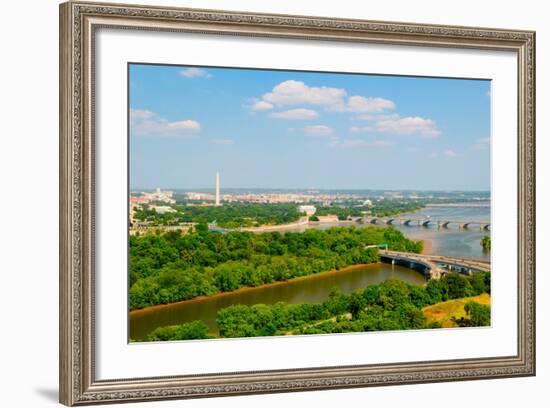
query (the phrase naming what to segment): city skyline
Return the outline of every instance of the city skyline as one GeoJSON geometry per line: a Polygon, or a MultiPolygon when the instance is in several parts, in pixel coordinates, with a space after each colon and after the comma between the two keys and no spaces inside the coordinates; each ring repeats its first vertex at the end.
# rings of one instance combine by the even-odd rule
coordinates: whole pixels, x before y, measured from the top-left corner
{"type": "Polygon", "coordinates": [[[144,191],[153,191],[160,192],[160,190],[167,191],[190,191],[213,192],[216,196],[216,202],[219,203],[219,197],[223,196],[223,190],[232,191],[270,191],[275,192],[279,191],[284,192],[290,191],[311,192],[344,191],[360,191],[379,192],[383,191],[392,192],[442,192],[457,193],[461,192],[482,193],[490,193],[490,190],[454,190],[448,189],[444,190],[422,189],[382,189],[360,188],[353,189],[337,188],[276,188],[254,187],[221,187],[220,173],[218,170],[215,174],[215,178],[214,185],[194,188],[174,187],[166,186],[162,188],[158,186],[154,187],[133,187],[129,189],[133,192],[144,191]]]}
{"type": "Polygon", "coordinates": [[[366,75],[148,65],[131,64],[129,77],[130,127],[130,189],[168,188],[185,190],[211,188],[213,173],[223,173],[223,188],[274,189],[465,191],[490,191],[489,146],[490,122],[490,81],[366,75]]]}

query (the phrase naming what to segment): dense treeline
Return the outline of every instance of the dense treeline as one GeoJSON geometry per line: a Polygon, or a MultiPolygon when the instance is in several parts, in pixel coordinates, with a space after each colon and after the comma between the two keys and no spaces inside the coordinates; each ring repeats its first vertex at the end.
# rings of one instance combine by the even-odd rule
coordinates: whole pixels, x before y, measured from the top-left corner
{"type": "MultiPolygon", "coordinates": [[[[422,308],[442,301],[473,296],[483,293],[490,293],[490,273],[479,272],[468,277],[455,273],[446,275],[439,280],[430,280],[425,287],[411,285],[397,279],[390,279],[378,285],[370,285],[366,289],[356,291],[348,295],[343,294],[337,290],[333,290],[328,299],[320,304],[292,304],[278,303],[274,305],[257,304],[252,306],[236,305],[220,310],[217,317],[219,337],[248,337],[290,334],[314,334],[435,328],[440,327],[438,323],[428,321],[422,312],[422,308]]],[[[179,326],[163,327],[159,328],[149,335],[148,340],[182,340],[198,338],[209,338],[206,327],[203,322],[196,321],[179,326]]],[[[468,317],[457,320],[457,324],[463,326],[483,326],[490,325],[490,308],[470,301],[465,308],[468,317]]]]}
{"type": "Polygon", "coordinates": [[[141,221],[147,221],[157,225],[176,225],[187,222],[202,223],[216,223],[219,227],[228,228],[249,227],[263,225],[277,225],[291,223],[296,221],[305,214],[299,212],[296,204],[290,203],[259,204],[251,203],[224,203],[224,206],[176,205],[172,207],[177,212],[158,213],[153,209],[146,206],[137,209],[135,213],[135,218],[141,221]]]}
{"type": "Polygon", "coordinates": [[[365,264],[379,261],[377,248],[364,248],[368,245],[387,244],[390,249],[420,253],[422,249],[422,242],[409,240],[397,229],[372,226],[357,228],[336,227],[325,230],[310,229],[300,233],[287,233],[271,232],[259,234],[244,232],[232,232],[225,234],[210,232],[204,224],[196,225],[194,232],[187,234],[175,231],[154,235],[130,235],[130,310],[188,299],[202,295],[209,295],[222,291],[228,291],[247,286],[255,286],[341,268],[355,264],[365,264]]]}
{"type": "MultiPolygon", "coordinates": [[[[145,221],[157,226],[179,225],[183,223],[214,223],[223,228],[232,229],[242,227],[252,227],[264,225],[277,225],[293,223],[306,214],[298,212],[298,206],[293,203],[226,203],[222,206],[191,205],[179,203],[171,206],[174,212],[159,213],[153,208],[146,204],[142,206],[135,207],[135,219],[141,222],[145,221]]],[[[345,203],[340,206],[317,206],[317,211],[315,215],[336,215],[341,220],[345,220],[349,217],[359,217],[367,213],[376,217],[394,216],[400,214],[419,210],[424,207],[424,202],[414,201],[384,200],[368,206],[355,205],[351,203],[345,203]]]]}
{"type": "Polygon", "coordinates": [[[157,341],[180,340],[205,339],[212,337],[208,335],[208,328],[204,322],[198,320],[180,325],[160,327],[154,330],[147,338],[148,341],[157,341]]]}
{"type": "Polygon", "coordinates": [[[385,217],[394,216],[405,213],[416,211],[424,208],[424,204],[420,202],[410,201],[385,200],[381,202],[377,202],[371,205],[363,206],[344,206],[340,207],[336,206],[324,206],[318,207],[315,215],[337,215],[339,220],[345,220],[351,217],[360,217],[367,213],[372,216],[379,217],[385,217]]]}

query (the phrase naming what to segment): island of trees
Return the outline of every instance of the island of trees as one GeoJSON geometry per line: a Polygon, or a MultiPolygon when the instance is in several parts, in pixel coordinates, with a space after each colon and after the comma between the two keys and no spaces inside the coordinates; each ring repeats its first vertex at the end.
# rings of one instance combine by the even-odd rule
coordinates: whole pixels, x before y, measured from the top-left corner
{"type": "Polygon", "coordinates": [[[296,204],[285,203],[277,204],[235,203],[226,203],[222,206],[187,205],[179,204],[172,206],[175,212],[170,212],[160,213],[146,205],[136,209],[135,218],[140,221],[145,221],[157,226],[178,225],[184,223],[205,223],[203,224],[215,223],[220,227],[230,229],[242,227],[253,227],[263,225],[276,225],[285,224],[297,221],[304,214],[299,212],[296,204]]]}
{"type": "Polygon", "coordinates": [[[358,228],[333,227],[326,230],[310,229],[300,233],[267,232],[259,234],[233,231],[225,234],[209,231],[206,224],[197,224],[191,233],[184,234],[180,231],[130,236],[129,305],[131,310],[189,299],[199,296],[234,290],[248,286],[256,286],[337,269],[356,264],[367,264],[379,261],[378,249],[367,246],[385,244],[392,250],[418,253],[422,252],[422,242],[408,239],[399,231],[392,227],[371,226],[358,228]]]}
{"type": "Polygon", "coordinates": [[[491,249],[491,237],[489,236],[484,236],[481,241],[480,243],[483,249],[483,250],[487,251],[491,249]]]}
{"type": "MultiPolygon", "coordinates": [[[[293,304],[279,303],[272,305],[257,304],[252,306],[236,305],[220,310],[217,316],[218,334],[210,334],[205,323],[198,321],[178,325],[156,328],[146,340],[155,341],[245,337],[302,334],[316,334],[436,328],[442,327],[437,321],[427,319],[421,309],[440,302],[453,299],[466,298],[486,293],[491,294],[490,273],[480,272],[467,277],[454,273],[446,275],[439,280],[429,280],[425,287],[414,286],[396,279],[390,279],[380,284],[370,286],[347,295],[334,289],[327,300],[319,304],[293,304]]],[[[454,320],[458,326],[490,326],[490,307],[474,302],[467,302],[464,308],[466,316],[454,320]]]]}
{"type": "Polygon", "coordinates": [[[369,205],[327,206],[322,206],[318,207],[315,215],[319,216],[330,215],[336,215],[339,220],[345,220],[351,217],[360,217],[366,214],[376,217],[389,217],[411,212],[417,211],[425,207],[425,203],[420,201],[385,200],[369,205]]]}

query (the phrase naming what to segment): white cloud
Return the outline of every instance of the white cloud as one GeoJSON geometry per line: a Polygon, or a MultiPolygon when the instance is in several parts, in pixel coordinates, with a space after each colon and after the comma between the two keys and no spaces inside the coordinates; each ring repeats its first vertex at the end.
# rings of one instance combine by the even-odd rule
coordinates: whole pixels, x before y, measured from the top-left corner
{"type": "Polygon", "coordinates": [[[395,145],[393,141],[385,140],[375,140],[371,143],[375,146],[382,147],[387,147],[395,145]]]}
{"type": "Polygon", "coordinates": [[[344,139],[343,140],[336,137],[330,139],[328,146],[331,147],[354,148],[355,147],[371,147],[375,148],[380,147],[388,147],[394,145],[393,141],[383,140],[368,140],[356,138],[344,139]]]}
{"type": "Polygon", "coordinates": [[[431,119],[425,119],[418,116],[409,116],[404,118],[398,117],[391,117],[379,120],[371,126],[358,127],[356,126],[350,128],[350,132],[357,133],[363,132],[368,133],[393,133],[401,135],[418,135],[426,137],[436,137],[442,134],[437,127],[436,123],[431,119]]]}
{"type": "MultiPolygon", "coordinates": [[[[317,87],[308,86],[304,82],[293,80],[286,80],[275,86],[272,91],[264,94],[260,100],[256,100],[251,106],[252,111],[266,110],[291,105],[313,105],[323,107],[326,111],[351,113],[357,119],[369,121],[369,126],[355,126],[350,128],[350,132],[355,133],[369,132],[374,133],[388,133],[408,135],[416,135],[426,137],[439,137],[441,133],[436,124],[432,119],[415,116],[402,117],[395,111],[396,105],[393,101],[380,97],[368,97],[355,95],[348,97],[345,89],[325,86],[317,87]]],[[[271,113],[269,116],[273,118],[302,120],[315,119],[320,115],[315,111],[299,107],[291,110],[271,113]]],[[[311,129],[305,134],[311,134],[316,131],[311,129]]]]}
{"type": "Polygon", "coordinates": [[[347,103],[344,107],[336,107],[335,110],[339,110],[352,112],[370,114],[375,113],[379,113],[383,112],[387,110],[392,110],[395,108],[395,104],[393,101],[378,97],[352,96],[348,98],[347,103]]]}
{"type": "Polygon", "coordinates": [[[457,154],[454,150],[448,149],[443,152],[444,155],[448,157],[454,157],[458,156],[458,152],[457,154]]]}
{"type": "Polygon", "coordinates": [[[323,125],[309,125],[311,126],[306,126],[304,127],[304,131],[307,135],[318,136],[325,136],[330,135],[333,131],[333,129],[327,126],[323,125]]]}
{"type": "Polygon", "coordinates": [[[132,135],[141,136],[184,136],[192,134],[196,134],[200,130],[200,126],[199,122],[190,119],[175,121],[169,121],[161,117],[152,111],[146,110],[130,109],[130,130],[132,135]]]}
{"type": "Polygon", "coordinates": [[[270,117],[275,118],[281,119],[300,120],[309,120],[318,118],[319,116],[317,112],[313,110],[301,108],[294,109],[280,112],[275,112],[270,114],[270,117]]]}
{"type": "Polygon", "coordinates": [[[336,106],[343,105],[346,92],[344,89],[329,87],[310,87],[301,81],[287,80],[274,87],[272,91],[263,95],[262,99],[267,102],[278,106],[304,104],[308,104],[326,106],[336,106]]]}
{"type": "Polygon", "coordinates": [[[345,89],[324,86],[320,87],[311,87],[300,81],[291,80],[287,80],[274,87],[272,91],[263,95],[261,102],[279,106],[305,104],[323,106],[327,109],[333,111],[361,113],[380,113],[385,111],[395,109],[395,102],[379,97],[350,96],[346,101],[347,93],[345,89]]]}
{"type": "Polygon", "coordinates": [[[488,137],[485,138],[483,138],[477,139],[474,143],[473,148],[477,150],[484,150],[490,147],[490,138],[488,137]]]}
{"type": "Polygon", "coordinates": [[[396,113],[386,114],[382,114],[364,113],[366,114],[361,114],[356,118],[358,119],[368,121],[378,121],[385,120],[396,119],[400,118],[400,115],[396,113]]]}
{"type": "Polygon", "coordinates": [[[188,68],[183,70],[179,71],[179,74],[185,77],[190,78],[210,78],[213,76],[205,70],[197,68],[188,68]]]}
{"type": "Polygon", "coordinates": [[[442,133],[437,129],[436,124],[433,120],[422,118],[417,116],[415,117],[394,118],[379,120],[375,125],[376,129],[381,132],[390,132],[400,134],[418,134],[423,136],[436,137],[442,133]]]}
{"type": "Polygon", "coordinates": [[[217,145],[232,145],[234,144],[234,140],[230,139],[212,139],[210,142],[217,145]]]}
{"type": "Polygon", "coordinates": [[[272,109],[274,106],[274,105],[268,102],[264,101],[256,101],[251,107],[252,110],[255,111],[259,111],[272,109]]]}
{"type": "Polygon", "coordinates": [[[148,110],[130,109],[130,119],[131,121],[136,120],[148,120],[153,118],[156,114],[153,112],[148,110]]]}
{"type": "Polygon", "coordinates": [[[340,142],[340,146],[345,147],[350,147],[367,146],[368,144],[369,143],[365,140],[361,139],[345,139],[340,142]]]}

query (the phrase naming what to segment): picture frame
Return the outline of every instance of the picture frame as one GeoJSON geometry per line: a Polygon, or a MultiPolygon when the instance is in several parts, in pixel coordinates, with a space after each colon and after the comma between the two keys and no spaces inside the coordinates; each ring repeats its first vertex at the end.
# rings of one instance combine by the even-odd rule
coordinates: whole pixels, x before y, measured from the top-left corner
{"type": "Polygon", "coordinates": [[[125,402],[346,388],[357,387],[529,376],[535,374],[535,32],[527,31],[341,19],[133,5],[72,2],[60,4],[60,333],[60,402],[69,406],[98,403],[125,402]],[[517,279],[517,352],[511,355],[469,358],[345,365],[264,370],[203,373],[163,376],[133,376],[129,378],[97,379],[96,313],[97,287],[96,266],[96,193],[101,187],[96,178],[96,135],[96,33],[105,29],[146,33],[195,33],[243,38],[262,38],[309,41],[324,41],[346,44],[373,44],[385,46],[441,48],[450,52],[465,50],[513,52],[517,60],[517,170],[517,197],[510,197],[517,205],[517,265],[509,265],[517,279]]]}

